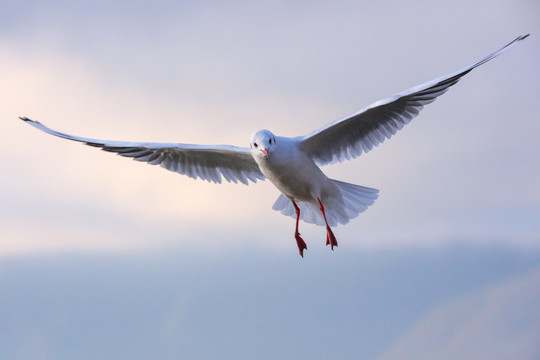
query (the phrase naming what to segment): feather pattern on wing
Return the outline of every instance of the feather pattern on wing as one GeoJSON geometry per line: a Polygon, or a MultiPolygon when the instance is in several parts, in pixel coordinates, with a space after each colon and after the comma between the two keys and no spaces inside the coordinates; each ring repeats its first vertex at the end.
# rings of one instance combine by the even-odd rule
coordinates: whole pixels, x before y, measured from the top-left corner
{"type": "Polygon", "coordinates": [[[253,182],[266,179],[251,155],[249,148],[238,147],[227,145],[215,145],[211,146],[175,143],[144,143],[100,140],[74,136],[55,131],[36,121],[26,118],[20,119],[39,129],[50,134],[67,139],[84,143],[91,146],[100,148],[105,151],[117,153],[119,155],[154,165],[160,165],[164,168],[190,177],[195,179],[200,178],[210,182],[221,183],[223,177],[226,181],[235,183],[240,182],[247,185],[249,180],[253,182]]]}
{"type": "Polygon", "coordinates": [[[465,68],[409,89],[377,102],[348,117],[333,122],[299,139],[301,141],[300,148],[319,165],[324,165],[351,159],[368,152],[385,140],[391,137],[417,116],[424,106],[432,102],[460,80],[465,75],[475,68],[496,57],[521,40],[525,39],[528,35],[519,37],[499,50],[479,61],[465,68]]]}

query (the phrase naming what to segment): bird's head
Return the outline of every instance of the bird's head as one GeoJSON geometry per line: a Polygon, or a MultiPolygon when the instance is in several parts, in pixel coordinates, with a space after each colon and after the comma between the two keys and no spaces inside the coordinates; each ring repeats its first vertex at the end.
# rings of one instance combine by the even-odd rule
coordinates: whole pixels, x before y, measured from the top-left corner
{"type": "Polygon", "coordinates": [[[271,155],[276,144],[276,139],[274,135],[268,130],[263,129],[256,132],[251,136],[250,143],[251,153],[255,158],[260,157],[268,159],[271,155]]]}

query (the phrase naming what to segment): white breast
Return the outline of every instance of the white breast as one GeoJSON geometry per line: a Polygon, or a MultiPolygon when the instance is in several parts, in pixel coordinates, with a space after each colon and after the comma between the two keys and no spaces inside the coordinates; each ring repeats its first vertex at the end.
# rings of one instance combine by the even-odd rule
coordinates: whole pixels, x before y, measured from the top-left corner
{"type": "Polygon", "coordinates": [[[311,158],[299,150],[297,144],[293,139],[283,138],[280,137],[269,158],[260,158],[256,159],[262,172],[283,194],[289,198],[293,198],[297,200],[310,202],[322,197],[323,194],[333,190],[334,186],[327,177],[314,162],[311,158]]]}

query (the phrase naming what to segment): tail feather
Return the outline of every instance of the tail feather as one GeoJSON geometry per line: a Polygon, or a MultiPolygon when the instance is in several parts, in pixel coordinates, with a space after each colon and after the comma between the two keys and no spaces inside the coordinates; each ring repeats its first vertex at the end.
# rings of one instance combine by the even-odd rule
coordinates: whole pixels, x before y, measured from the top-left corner
{"type": "MultiPolygon", "coordinates": [[[[357,216],[375,202],[378,197],[378,190],[373,188],[365,187],[336,180],[332,180],[339,190],[341,195],[330,198],[323,202],[328,223],[331,227],[339,224],[345,224],[357,216]]],[[[300,210],[300,219],[308,223],[312,223],[323,226],[325,225],[324,219],[316,201],[312,203],[308,202],[297,202],[300,210]]],[[[273,209],[280,212],[284,215],[296,218],[296,213],[293,204],[285,195],[281,194],[273,205],[273,209]]]]}

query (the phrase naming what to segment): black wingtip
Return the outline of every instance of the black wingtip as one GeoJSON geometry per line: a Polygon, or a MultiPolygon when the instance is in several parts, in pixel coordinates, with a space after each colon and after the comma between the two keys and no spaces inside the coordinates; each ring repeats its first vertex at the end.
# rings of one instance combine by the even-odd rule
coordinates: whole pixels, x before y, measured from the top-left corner
{"type": "Polygon", "coordinates": [[[19,119],[24,121],[28,123],[34,123],[42,125],[41,124],[41,123],[37,121],[30,119],[26,117],[19,117],[19,119]]]}
{"type": "Polygon", "coordinates": [[[528,34],[527,34],[523,36],[521,36],[520,40],[522,40],[528,37],[529,37],[530,33],[528,34]]]}

